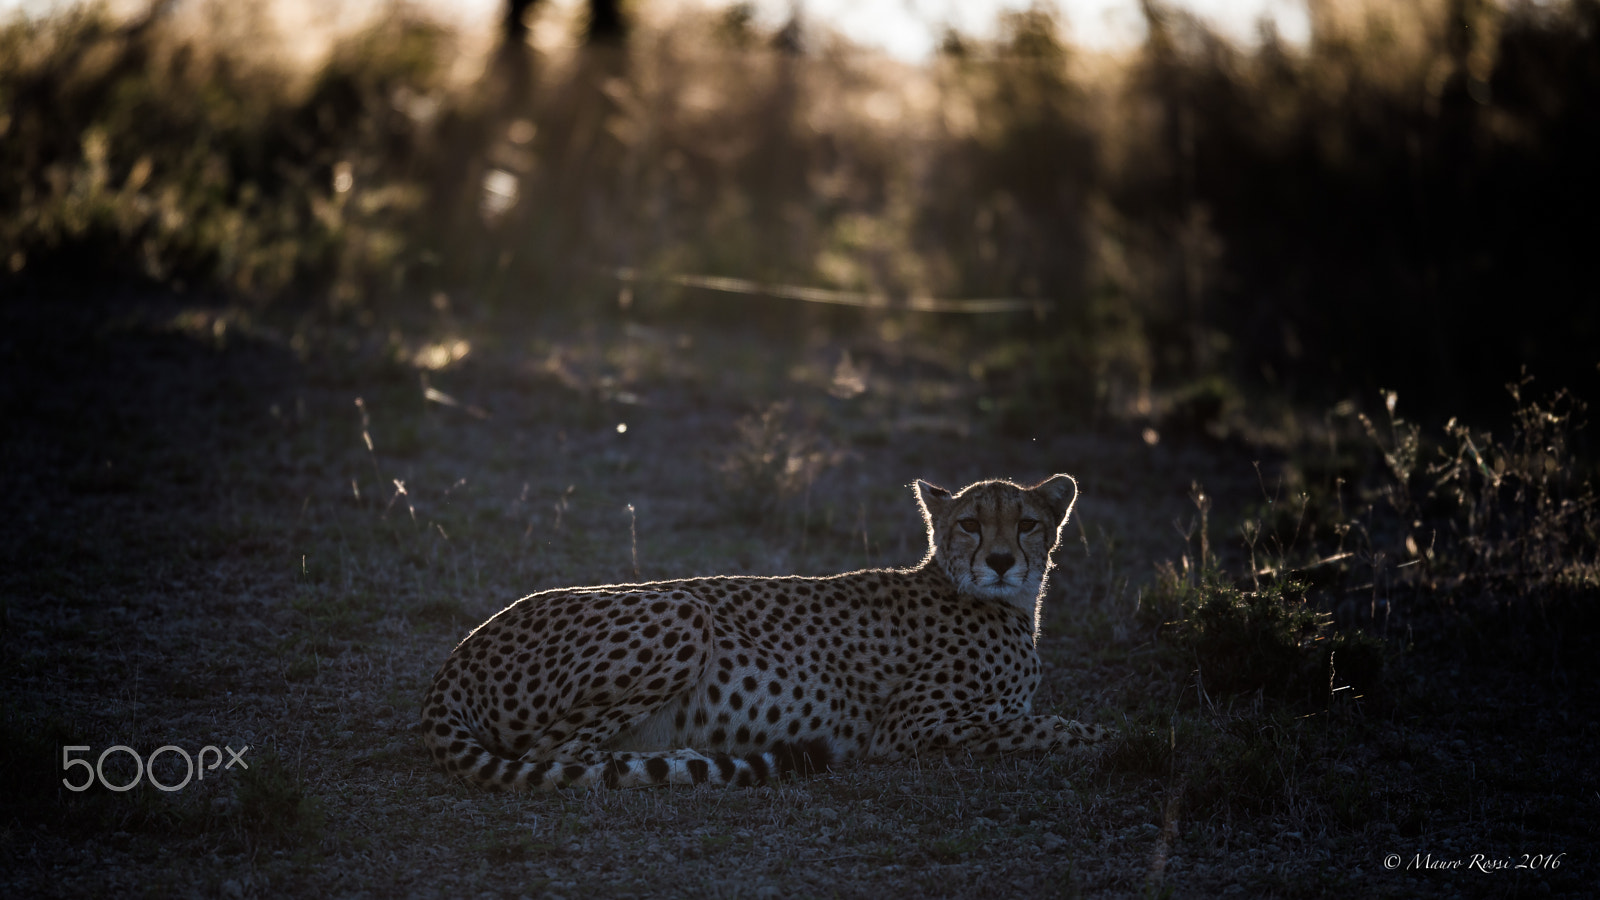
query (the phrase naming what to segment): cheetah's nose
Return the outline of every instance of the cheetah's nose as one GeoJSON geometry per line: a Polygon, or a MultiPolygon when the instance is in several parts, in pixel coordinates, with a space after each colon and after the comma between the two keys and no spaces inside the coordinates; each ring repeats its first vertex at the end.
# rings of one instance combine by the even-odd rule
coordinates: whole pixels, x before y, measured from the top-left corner
{"type": "Polygon", "coordinates": [[[986,557],[986,564],[995,571],[997,576],[1003,576],[1011,568],[1015,561],[1013,555],[1009,553],[992,553],[986,557]]]}

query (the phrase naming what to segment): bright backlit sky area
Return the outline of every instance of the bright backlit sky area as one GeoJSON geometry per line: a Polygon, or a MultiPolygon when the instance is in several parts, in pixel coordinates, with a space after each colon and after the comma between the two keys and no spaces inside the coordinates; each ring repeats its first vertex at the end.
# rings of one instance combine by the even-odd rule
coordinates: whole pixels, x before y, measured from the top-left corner
{"type": "MultiPolygon", "coordinates": [[[[880,47],[897,57],[913,62],[928,57],[937,45],[947,25],[974,36],[991,36],[998,12],[1039,5],[1057,8],[1066,24],[1067,36],[1077,45],[1097,49],[1118,49],[1135,45],[1144,37],[1144,27],[1137,0],[1059,0],[1037,4],[1026,0],[804,0],[805,17],[827,23],[860,44],[880,47]]],[[[1272,19],[1283,39],[1301,44],[1309,36],[1309,21],[1304,3],[1299,0],[1178,0],[1173,5],[1187,9],[1208,20],[1226,36],[1247,43],[1256,39],[1258,22],[1263,16],[1272,19]]],[[[764,21],[781,22],[787,18],[792,0],[755,0],[764,21]]]]}
{"type": "MultiPolygon", "coordinates": [[[[858,44],[880,48],[897,58],[914,62],[928,58],[947,26],[978,37],[990,36],[999,11],[1041,5],[1060,11],[1070,40],[1081,47],[1112,50],[1137,45],[1144,33],[1137,0],[753,0],[760,22],[773,28],[787,20],[793,7],[803,10],[803,21],[829,25],[858,44]]],[[[1297,44],[1307,40],[1310,24],[1303,0],[1168,0],[1203,17],[1226,36],[1247,44],[1255,40],[1260,19],[1272,19],[1281,38],[1297,44]]],[[[503,0],[411,0],[421,7],[441,10],[445,18],[478,25],[492,22],[499,16],[503,0]]],[[[0,0],[0,13],[21,9],[35,14],[72,4],[73,0],[0,0]]],[[[385,0],[344,0],[341,7],[381,6],[385,0]]],[[[635,0],[636,4],[678,5],[696,0],[635,0]]],[[[698,0],[700,4],[714,9],[731,5],[728,0],[698,0]]],[[[569,7],[584,0],[544,0],[553,7],[569,7]]],[[[119,6],[140,6],[139,0],[120,0],[119,6]]]]}
{"type": "MultiPolygon", "coordinates": [[[[928,58],[938,45],[947,26],[980,37],[991,36],[999,12],[1039,5],[1057,10],[1066,24],[1068,36],[1076,45],[1098,49],[1118,49],[1136,45],[1145,35],[1138,0],[752,0],[761,24],[780,27],[798,6],[805,21],[826,24],[861,45],[877,47],[902,60],[919,61],[928,58]]],[[[1272,18],[1282,39],[1300,44],[1309,37],[1309,20],[1303,0],[1176,0],[1172,3],[1204,17],[1229,38],[1248,43],[1256,38],[1259,19],[1272,18]]],[[[497,0],[464,0],[429,3],[423,5],[449,6],[466,15],[496,14],[501,7],[497,0]]],[[[732,6],[731,0],[654,0],[657,4],[694,3],[712,8],[732,6]]],[[[544,0],[554,6],[569,6],[585,0],[544,0]]],[[[640,5],[653,0],[635,0],[640,5]]]]}

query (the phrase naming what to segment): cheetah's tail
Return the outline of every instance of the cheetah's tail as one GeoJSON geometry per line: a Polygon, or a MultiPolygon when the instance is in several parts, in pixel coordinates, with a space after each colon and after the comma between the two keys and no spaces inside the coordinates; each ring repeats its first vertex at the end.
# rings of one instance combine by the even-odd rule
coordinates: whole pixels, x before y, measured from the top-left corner
{"type": "Polygon", "coordinates": [[[675,784],[702,784],[750,786],[779,781],[789,774],[806,775],[826,770],[832,755],[825,740],[818,739],[799,743],[775,742],[768,750],[737,756],[721,753],[706,755],[689,749],[642,754],[612,753],[608,762],[563,765],[552,762],[525,762],[503,761],[496,775],[492,760],[471,776],[476,783],[516,790],[598,785],[617,788],[675,784]]]}
{"type": "Polygon", "coordinates": [[[738,756],[720,753],[707,755],[691,750],[675,750],[656,753],[608,753],[606,761],[585,763],[517,760],[500,756],[480,744],[466,728],[450,729],[448,725],[424,722],[424,741],[436,763],[448,774],[492,790],[544,790],[602,785],[618,788],[676,784],[686,785],[703,784],[749,786],[778,781],[791,774],[806,775],[825,771],[835,759],[829,742],[820,738],[796,742],[776,742],[764,751],[738,756]]]}

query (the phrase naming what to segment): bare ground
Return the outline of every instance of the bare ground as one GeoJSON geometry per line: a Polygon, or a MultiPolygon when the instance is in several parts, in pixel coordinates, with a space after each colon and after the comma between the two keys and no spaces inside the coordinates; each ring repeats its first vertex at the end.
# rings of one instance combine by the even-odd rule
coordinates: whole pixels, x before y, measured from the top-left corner
{"type": "MultiPolygon", "coordinates": [[[[810,311],[744,327],[701,312],[672,326],[605,315],[591,322],[446,309],[378,325],[258,315],[164,295],[91,300],[67,290],[26,289],[0,301],[0,485],[11,513],[0,520],[5,795],[0,817],[0,889],[6,896],[433,895],[802,897],[1583,895],[1596,882],[1591,839],[1600,824],[1592,664],[1556,659],[1502,666],[1490,655],[1400,647],[1382,694],[1310,711],[1200,694],[1192,667],[1136,624],[1132,609],[1154,563],[1180,554],[1194,480],[1217,495],[1219,521],[1258,491],[1253,450],[1173,438],[1149,447],[1131,427],[1055,414],[1049,397],[1005,407],[1018,388],[994,373],[1014,336],[959,341],[879,322],[847,339],[810,311]],[[861,766],[772,788],[492,795],[457,785],[431,770],[411,729],[425,682],[468,628],[520,596],[548,587],[713,573],[815,574],[917,561],[923,545],[908,483],[919,476],[952,487],[993,475],[1036,480],[1059,470],[1076,474],[1084,492],[1045,614],[1043,710],[1114,725],[1133,737],[1104,760],[931,758],[912,766],[861,766]],[[118,744],[147,757],[160,746],[248,748],[242,766],[209,770],[179,790],[67,790],[62,748],[92,762],[118,744]]],[[[106,756],[105,780],[122,784],[135,775],[127,752],[106,756]]],[[[168,785],[183,779],[178,754],[167,750],[156,770],[168,785]]]]}

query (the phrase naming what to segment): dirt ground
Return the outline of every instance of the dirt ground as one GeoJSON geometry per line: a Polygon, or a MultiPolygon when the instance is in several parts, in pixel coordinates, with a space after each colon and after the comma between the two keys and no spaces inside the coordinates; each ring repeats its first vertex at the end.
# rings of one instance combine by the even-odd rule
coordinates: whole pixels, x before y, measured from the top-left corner
{"type": "MultiPolygon", "coordinates": [[[[1592,836],[1600,831],[1595,688],[1574,660],[1516,666],[1399,641],[1386,693],[1321,711],[1280,710],[1258,698],[1205,698],[1185,662],[1138,625],[1133,610],[1157,563],[1181,554],[1196,480],[1217,496],[1217,521],[1259,497],[1254,450],[1173,435],[1150,445],[1135,426],[1006,405],[1012,386],[983,368],[999,350],[884,320],[861,326],[807,309],[740,325],[736,303],[697,309],[674,325],[645,318],[491,314],[459,300],[379,324],[243,311],[176,295],[102,296],[32,286],[0,300],[0,497],[0,641],[6,798],[0,805],[0,892],[7,896],[1031,897],[1036,896],[1585,896],[1597,882],[1592,836]],[[718,573],[813,574],[917,562],[925,549],[909,483],[919,477],[953,488],[992,475],[1033,481],[1065,470],[1083,487],[1044,616],[1045,681],[1036,708],[1122,728],[1136,748],[1102,758],[930,758],[912,766],[859,766],[770,788],[568,792],[533,796],[482,794],[433,772],[412,729],[426,681],[469,628],[520,596],[549,587],[718,573]],[[134,760],[168,746],[221,763],[177,790],[104,788],[135,778],[134,760]],[[90,790],[75,785],[106,752],[90,790]]],[[[182,753],[164,750],[147,775],[182,782],[182,753]]]]}

